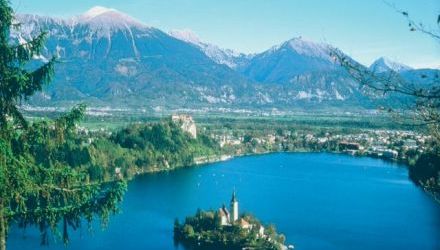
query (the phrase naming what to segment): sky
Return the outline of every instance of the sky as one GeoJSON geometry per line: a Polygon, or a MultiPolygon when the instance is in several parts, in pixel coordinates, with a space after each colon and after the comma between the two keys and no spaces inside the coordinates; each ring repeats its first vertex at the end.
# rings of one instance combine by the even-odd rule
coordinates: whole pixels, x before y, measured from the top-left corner
{"type": "MultiPolygon", "coordinates": [[[[311,41],[328,43],[339,48],[365,65],[369,65],[376,59],[383,56],[416,68],[440,68],[440,41],[419,32],[410,32],[405,18],[382,0],[220,0],[64,0],[10,0],[15,12],[63,17],[69,17],[80,14],[95,6],[103,6],[124,12],[149,25],[165,31],[187,29],[192,30],[204,41],[226,48],[246,53],[258,53],[292,38],[300,36],[311,41]]],[[[436,23],[440,10],[440,0],[385,0],[390,4],[408,12],[414,21],[423,23],[428,30],[440,33],[440,27],[436,23]]]]}

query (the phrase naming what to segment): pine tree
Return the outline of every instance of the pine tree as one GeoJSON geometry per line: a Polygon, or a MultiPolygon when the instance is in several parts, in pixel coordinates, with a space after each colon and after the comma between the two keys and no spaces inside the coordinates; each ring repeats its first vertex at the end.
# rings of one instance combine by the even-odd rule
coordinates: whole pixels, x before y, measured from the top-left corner
{"type": "Polygon", "coordinates": [[[41,90],[44,85],[50,81],[56,59],[54,56],[49,62],[31,71],[25,69],[24,66],[31,61],[34,56],[39,54],[44,44],[46,33],[43,32],[33,39],[24,43],[11,45],[9,42],[10,38],[10,32],[11,28],[19,29],[19,24],[14,23],[14,13],[6,0],[0,0],[0,73],[1,71],[0,79],[1,83],[0,94],[0,127],[4,128],[7,124],[7,118],[9,117],[14,120],[16,124],[25,127],[27,124],[16,105],[22,100],[26,100],[36,92],[41,90]]]}
{"type": "Polygon", "coordinates": [[[62,235],[64,242],[68,243],[68,227],[75,229],[79,227],[81,220],[85,219],[90,223],[94,217],[99,216],[105,225],[109,215],[117,211],[117,205],[121,201],[126,188],[126,183],[118,178],[107,182],[90,182],[86,171],[72,167],[64,160],[57,156],[70,143],[74,143],[77,135],[76,124],[84,115],[85,107],[81,105],[75,108],[68,114],[53,121],[36,123],[29,125],[20,111],[19,106],[20,102],[27,99],[42,89],[44,85],[50,82],[56,62],[55,57],[39,67],[29,70],[29,64],[34,56],[39,54],[44,45],[46,33],[42,33],[31,40],[24,43],[17,44],[10,41],[10,32],[12,28],[19,28],[14,19],[14,13],[7,0],[0,0],[0,250],[5,250],[8,229],[11,222],[24,226],[38,226],[42,233],[42,244],[47,243],[49,234],[51,230],[62,235]],[[61,222],[62,232],[57,231],[61,222]]]}

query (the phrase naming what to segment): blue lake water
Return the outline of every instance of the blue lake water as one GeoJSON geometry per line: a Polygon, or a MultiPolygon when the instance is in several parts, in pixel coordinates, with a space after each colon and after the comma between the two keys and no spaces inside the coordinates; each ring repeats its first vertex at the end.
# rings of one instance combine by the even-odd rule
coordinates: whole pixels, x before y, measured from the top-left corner
{"type": "Polygon", "coordinates": [[[418,249],[440,249],[440,206],[408,180],[407,170],[403,167],[376,159],[355,157],[334,154],[292,153],[242,157],[230,161],[178,170],[172,172],[141,176],[130,182],[122,207],[122,213],[112,217],[107,229],[103,230],[96,226],[92,232],[88,231],[87,226],[71,234],[71,244],[66,248],[61,242],[52,240],[49,246],[41,247],[38,231],[31,229],[23,230],[11,229],[8,241],[8,249],[30,249],[175,249],[172,230],[175,217],[182,219],[187,215],[193,215],[198,208],[206,209],[216,209],[224,203],[228,204],[234,187],[237,192],[240,210],[252,213],[265,223],[274,223],[280,233],[286,234],[288,244],[294,244],[296,249],[418,249]]]}

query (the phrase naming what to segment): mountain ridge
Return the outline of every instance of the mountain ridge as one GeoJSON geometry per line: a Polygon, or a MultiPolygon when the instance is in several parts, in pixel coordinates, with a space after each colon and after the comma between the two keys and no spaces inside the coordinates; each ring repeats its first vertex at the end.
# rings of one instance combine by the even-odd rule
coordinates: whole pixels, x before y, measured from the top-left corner
{"type": "Polygon", "coordinates": [[[168,33],[172,36],[176,38],[187,42],[193,44],[201,49],[206,55],[219,64],[223,64],[233,69],[235,69],[244,65],[249,62],[249,60],[254,56],[251,54],[247,54],[239,52],[229,49],[223,49],[216,45],[210,43],[204,42],[195,33],[190,30],[186,29],[187,30],[172,30],[168,33]]]}
{"type": "Polygon", "coordinates": [[[255,55],[248,55],[221,48],[215,45],[204,42],[193,33],[172,31],[167,33],[142,23],[117,10],[100,7],[95,7],[81,15],[66,19],[53,18],[34,15],[17,15],[17,19],[22,23],[22,31],[11,34],[12,39],[17,42],[29,39],[43,30],[49,30],[47,42],[41,57],[35,60],[42,60],[56,54],[62,63],[57,66],[53,84],[46,87],[42,93],[31,100],[32,105],[68,105],[80,101],[85,101],[97,106],[140,107],[154,110],[158,107],[169,108],[207,108],[215,106],[229,108],[277,108],[281,109],[334,107],[339,108],[370,108],[374,107],[370,98],[362,94],[362,90],[330,56],[328,52],[334,48],[330,45],[312,42],[299,37],[294,38],[255,55]]]}

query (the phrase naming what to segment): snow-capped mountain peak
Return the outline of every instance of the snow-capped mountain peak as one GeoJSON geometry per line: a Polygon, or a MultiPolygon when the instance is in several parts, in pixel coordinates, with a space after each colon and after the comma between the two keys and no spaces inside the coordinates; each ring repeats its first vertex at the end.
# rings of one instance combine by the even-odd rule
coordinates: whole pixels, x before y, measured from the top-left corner
{"type": "Polygon", "coordinates": [[[95,6],[81,15],[83,18],[90,19],[106,13],[111,12],[118,12],[114,9],[112,9],[100,6],[95,6]]]}
{"type": "Polygon", "coordinates": [[[93,8],[82,14],[65,19],[34,15],[17,15],[16,20],[22,24],[19,31],[12,32],[11,37],[17,42],[21,43],[30,39],[41,32],[41,30],[47,30],[49,37],[53,43],[57,43],[56,47],[52,47],[52,51],[60,57],[67,57],[72,55],[66,55],[79,47],[83,48],[73,55],[83,58],[93,58],[96,54],[96,45],[100,48],[98,57],[102,58],[111,57],[112,53],[128,57],[139,58],[141,54],[138,48],[141,40],[152,35],[161,33],[161,31],[146,25],[132,17],[117,10],[98,6],[93,8]],[[91,52],[86,49],[90,46],[94,48],[91,52]],[[69,48],[69,45],[73,46],[75,49],[69,48]]]}
{"type": "Polygon", "coordinates": [[[371,70],[377,73],[382,73],[391,71],[400,72],[411,70],[412,68],[408,66],[394,61],[390,59],[385,57],[381,57],[375,61],[371,64],[370,69],[371,70]]]}
{"type": "Polygon", "coordinates": [[[92,8],[84,13],[78,16],[73,18],[73,23],[85,24],[89,25],[94,28],[99,29],[108,29],[121,28],[132,27],[143,28],[148,27],[140,21],[126,14],[115,9],[108,8],[100,6],[97,6],[92,8]]]}
{"type": "Polygon", "coordinates": [[[301,37],[296,37],[286,42],[281,45],[281,48],[288,48],[300,55],[325,59],[330,59],[330,46],[326,44],[313,42],[305,39],[301,37]]]}

